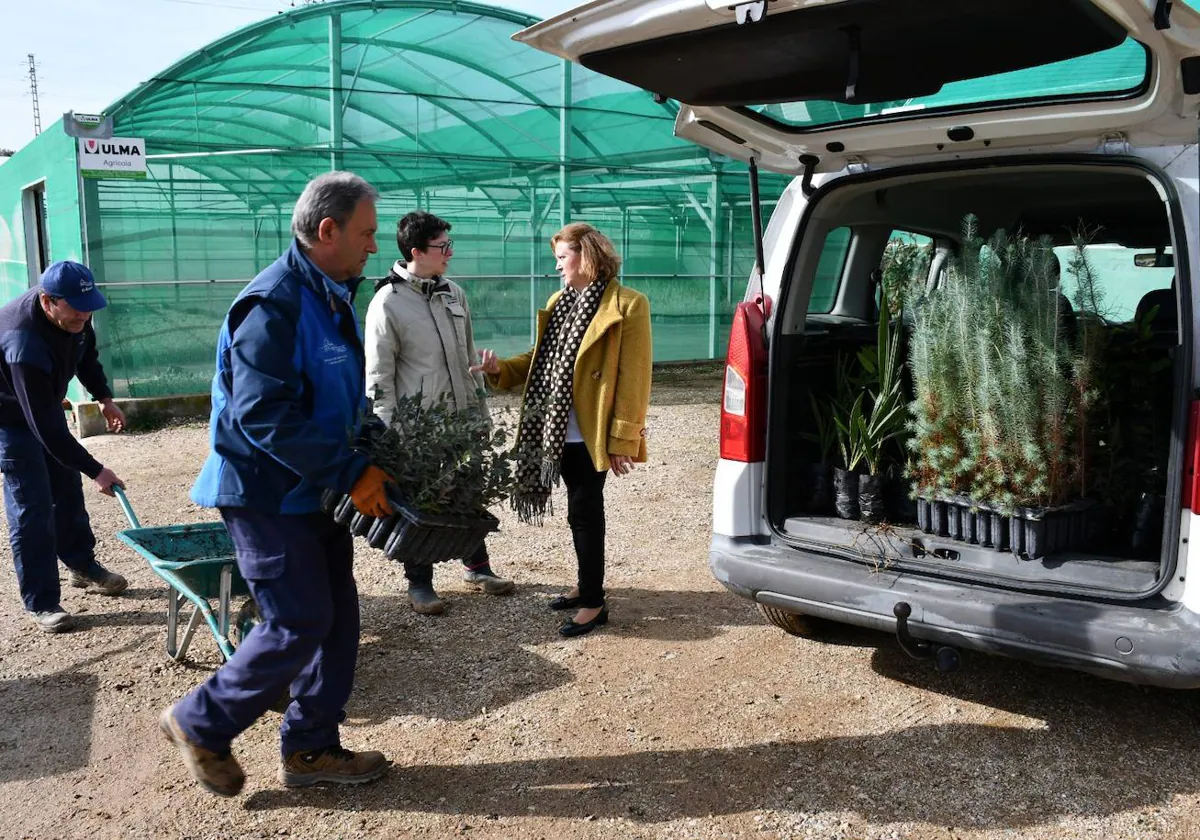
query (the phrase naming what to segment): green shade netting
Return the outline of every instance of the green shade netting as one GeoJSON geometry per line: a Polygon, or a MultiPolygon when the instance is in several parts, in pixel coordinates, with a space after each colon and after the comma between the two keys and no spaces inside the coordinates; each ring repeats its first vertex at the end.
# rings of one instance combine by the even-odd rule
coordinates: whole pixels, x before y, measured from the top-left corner
{"type": "MultiPolygon", "coordinates": [[[[733,307],[741,298],[754,254],[746,167],[672,136],[676,108],[636,89],[513,42],[510,36],[535,20],[509,11],[467,3],[352,0],[301,8],[233,33],[181,61],[110,107],[116,135],[146,138],[148,179],[85,181],[88,257],[112,304],[97,319],[105,361],[122,395],[145,396],[206,390],[220,321],[237,290],[288,247],[291,207],[309,179],[334,167],[356,171],[380,190],[380,253],[367,267],[368,278],[383,276],[396,256],[394,222],[410,209],[426,209],[451,221],[456,248],[450,274],[466,288],[476,320],[477,344],[506,353],[527,349],[535,312],[557,285],[548,241],[564,220],[591,222],[611,237],[625,260],[623,281],[651,296],[657,361],[722,357],[733,307]]],[[[767,214],[788,180],[765,173],[762,193],[767,214]]],[[[370,285],[358,300],[364,312],[370,285]]]]}

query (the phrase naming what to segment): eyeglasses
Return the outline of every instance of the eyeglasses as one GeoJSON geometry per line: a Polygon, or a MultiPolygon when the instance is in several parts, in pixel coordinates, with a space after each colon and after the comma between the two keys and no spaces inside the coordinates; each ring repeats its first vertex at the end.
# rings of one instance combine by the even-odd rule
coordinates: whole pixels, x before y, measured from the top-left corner
{"type": "Polygon", "coordinates": [[[440,250],[444,256],[449,254],[453,249],[454,244],[453,240],[448,239],[443,243],[438,244],[430,243],[427,248],[440,250]]]}

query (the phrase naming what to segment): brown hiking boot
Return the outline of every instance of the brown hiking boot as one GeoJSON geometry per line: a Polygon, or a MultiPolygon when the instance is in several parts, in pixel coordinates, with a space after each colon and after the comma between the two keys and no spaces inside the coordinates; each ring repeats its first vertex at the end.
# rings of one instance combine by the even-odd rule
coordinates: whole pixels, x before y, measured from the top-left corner
{"type": "Polygon", "coordinates": [[[379,751],[352,752],[337,745],[314,751],[292,753],[280,763],[279,778],[284,787],[305,787],[324,782],[344,784],[359,784],[373,781],[383,776],[393,763],[379,751]]]}
{"type": "Polygon", "coordinates": [[[212,793],[228,797],[237,795],[244,787],[245,775],[239,764],[229,751],[218,753],[190,743],[175,718],[172,705],[161,713],[159,725],[164,737],[171,743],[178,747],[185,763],[195,780],[212,793]]]}

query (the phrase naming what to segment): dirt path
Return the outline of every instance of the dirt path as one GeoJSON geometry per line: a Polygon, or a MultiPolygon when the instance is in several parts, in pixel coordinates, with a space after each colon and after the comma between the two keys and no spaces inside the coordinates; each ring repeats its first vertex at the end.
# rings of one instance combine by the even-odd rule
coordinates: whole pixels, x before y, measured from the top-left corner
{"type": "MultiPolygon", "coordinates": [[[[171,664],[163,655],[165,597],[159,580],[113,535],[124,525],[114,502],[90,499],[102,561],[130,577],[131,591],[115,600],[66,590],[64,606],[82,617],[83,630],[56,638],[32,632],[21,611],[6,542],[0,572],[0,837],[135,838],[139,837],[814,838],[1186,838],[1200,836],[1200,739],[1192,695],[1136,688],[998,659],[973,659],[952,678],[905,659],[886,636],[847,630],[823,642],[792,639],[762,622],[753,607],[716,586],[706,567],[720,379],[711,371],[701,376],[676,371],[659,378],[652,415],[652,462],[629,478],[609,483],[609,573],[613,624],[587,638],[560,642],[546,601],[573,581],[569,534],[561,515],[544,528],[520,527],[506,514],[491,547],[497,568],[519,580],[518,594],[503,600],[466,592],[452,566],[438,567],[436,583],[451,605],[446,617],[422,619],[408,609],[400,568],[360,542],[357,560],[364,633],[356,687],[343,736],[348,747],[384,749],[398,765],[383,782],[355,789],[285,791],[275,782],[277,715],[269,714],[234,746],[250,777],[244,794],[230,801],[211,797],[194,785],[155,729],[157,712],[206,676],[218,662],[211,638],[198,634],[189,665],[171,664]]],[[[129,482],[131,498],[146,525],[212,518],[188,503],[187,492],[206,451],[206,429],[195,424],[147,434],[87,440],[88,446],[129,482]]]]}

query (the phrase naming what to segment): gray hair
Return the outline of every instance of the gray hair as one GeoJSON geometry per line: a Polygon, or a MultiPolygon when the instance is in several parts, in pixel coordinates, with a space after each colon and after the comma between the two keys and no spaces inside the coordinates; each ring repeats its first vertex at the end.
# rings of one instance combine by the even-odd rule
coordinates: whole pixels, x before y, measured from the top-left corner
{"type": "Polygon", "coordinates": [[[344,226],[355,210],[359,202],[364,200],[375,202],[378,198],[378,191],[358,175],[345,171],[334,171],[320,175],[308,183],[296,204],[293,212],[291,228],[293,234],[305,247],[311,247],[319,238],[318,230],[322,219],[331,218],[340,227],[344,226]]]}

